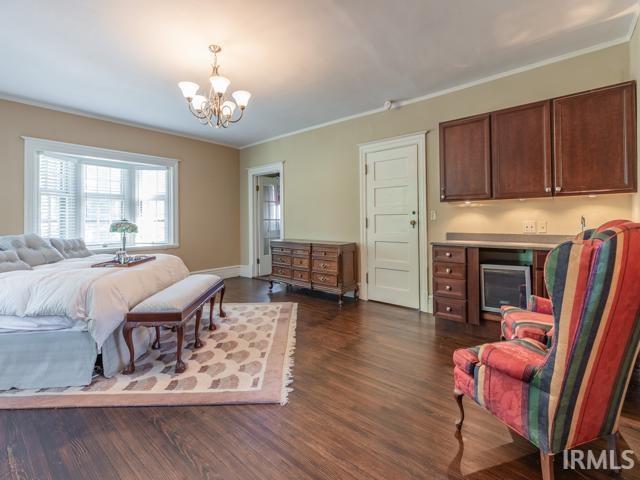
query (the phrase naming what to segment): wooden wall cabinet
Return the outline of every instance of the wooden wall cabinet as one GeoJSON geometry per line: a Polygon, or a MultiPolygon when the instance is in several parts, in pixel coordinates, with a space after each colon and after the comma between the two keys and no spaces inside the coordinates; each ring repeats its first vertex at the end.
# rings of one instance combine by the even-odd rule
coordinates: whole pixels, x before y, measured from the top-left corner
{"type": "Polygon", "coordinates": [[[493,198],[499,199],[541,197],[553,195],[552,188],[551,117],[551,101],[545,101],[498,111],[491,114],[491,126],[493,198]]]}
{"type": "Polygon", "coordinates": [[[555,195],[561,195],[631,192],[636,192],[636,116],[635,83],[630,82],[623,84],[553,99],[555,168],[555,195]]]}
{"type": "Polygon", "coordinates": [[[551,196],[633,192],[637,191],[636,164],[636,82],[626,82],[620,84],[452,121],[440,123],[440,153],[441,201],[547,197],[551,196]]]}
{"type": "Polygon", "coordinates": [[[490,118],[489,114],[486,114],[440,124],[440,164],[441,200],[451,201],[485,199],[491,198],[490,118]]]}

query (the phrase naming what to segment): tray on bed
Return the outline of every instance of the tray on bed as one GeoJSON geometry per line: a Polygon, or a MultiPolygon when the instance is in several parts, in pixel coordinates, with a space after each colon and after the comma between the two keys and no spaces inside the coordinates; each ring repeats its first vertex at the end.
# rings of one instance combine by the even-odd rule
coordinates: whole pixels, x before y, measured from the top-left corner
{"type": "Polygon", "coordinates": [[[126,263],[122,264],[114,260],[103,262],[97,263],[90,266],[93,268],[123,268],[135,266],[150,261],[157,259],[155,256],[142,256],[133,256],[128,259],[126,263]]]}

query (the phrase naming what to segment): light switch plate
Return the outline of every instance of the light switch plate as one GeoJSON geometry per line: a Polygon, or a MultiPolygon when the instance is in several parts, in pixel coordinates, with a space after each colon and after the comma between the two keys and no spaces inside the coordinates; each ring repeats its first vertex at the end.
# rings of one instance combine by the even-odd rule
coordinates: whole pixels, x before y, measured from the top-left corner
{"type": "Polygon", "coordinates": [[[430,220],[432,221],[436,221],[437,219],[437,211],[435,210],[430,210],[430,220]]]}
{"type": "Polygon", "coordinates": [[[523,233],[536,233],[536,221],[534,220],[525,220],[527,221],[523,221],[523,233]]]}

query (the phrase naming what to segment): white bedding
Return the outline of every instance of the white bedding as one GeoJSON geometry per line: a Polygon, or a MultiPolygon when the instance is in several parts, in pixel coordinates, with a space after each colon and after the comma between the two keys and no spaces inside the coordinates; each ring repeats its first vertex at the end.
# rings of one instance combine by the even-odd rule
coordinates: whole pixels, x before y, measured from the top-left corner
{"type": "Polygon", "coordinates": [[[29,331],[46,331],[63,330],[86,331],[88,327],[87,322],[80,320],[73,320],[69,318],[60,316],[24,317],[0,315],[0,334],[29,331]]]}
{"type": "Polygon", "coordinates": [[[91,264],[112,259],[112,255],[96,255],[84,258],[68,259],[55,263],[36,267],[30,271],[15,271],[0,274],[0,329],[10,329],[20,322],[7,322],[7,317],[22,317],[27,321],[33,321],[35,325],[46,325],[49,316],[52,323],[60,322],[60,317],[64,317],[75,323],[81,321],[86,323],[86,327],[100,348],[108,337],[122,321],[129,310],[148,297],[186,277],[189,271],[180,258],[171,255],[157,254],[155,260],[131,268],[91,268],[91,264]]]}

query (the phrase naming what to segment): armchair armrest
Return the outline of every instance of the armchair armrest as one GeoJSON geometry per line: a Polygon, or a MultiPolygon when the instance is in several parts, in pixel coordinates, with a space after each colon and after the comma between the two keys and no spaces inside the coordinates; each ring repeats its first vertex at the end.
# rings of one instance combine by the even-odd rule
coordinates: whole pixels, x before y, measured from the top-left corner
{"type": "Polygon", "coordinates": [[[538,369],[543,365],[546,359],[547,349],[545,345],[533,339],[514,339],[514,340],[491,343],[483,345],[480,349],[480,353],[479,358],[480,364],[518,380],[525,382],[529,382],[538,369]]]}
{"type": "Polygon", "coordinates": [[[553,308],[552,301],[549,299],[541,297],[535,295],[531,295],[529,299],[528,310],[536,313],[540,313],[548,315],[553,315],[553,308]]]}

